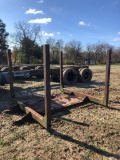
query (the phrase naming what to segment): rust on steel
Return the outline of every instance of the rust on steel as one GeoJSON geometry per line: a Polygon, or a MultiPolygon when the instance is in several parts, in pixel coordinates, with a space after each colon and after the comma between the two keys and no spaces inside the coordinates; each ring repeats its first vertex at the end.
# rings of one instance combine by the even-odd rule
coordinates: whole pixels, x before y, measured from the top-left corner
{"type": "Polygon", "coordinates": [[[103,98],[95,97],[96,96],[91,96],[91,95],[80,92],[74,90],[74,92],[72,89],[68,88],[63,88],[63,91],[64,93],[73,94],[78,97],[80,96],[81,97],[85,98],[89,101],[99,104],[103,105],[107,107],[108,106],[109,92],[109,88],[110,76],[110,72],[111,58],[112,49],[110,49],[107,51],[106,62],[106,73],[105,77],[106,77],[105,83],[104,96],[103,98]]]}
{"type": "MultiPolygon", "coordinates": [[[[14,101],[16,101],[20,108],[22,110],[27,114],[31,114],[32,117],[44,127],[47,129],[51,126],[51,101],[50,84],[50,58],[49,49],[49,45],[45,45],[43,46],[43,50],[44,66],[44,109],[45,113],[44,116],[43,116],[33,109],[35,107],[31,108],[31,106],[27,105],[21,101],[14,97],[13,100],[14,101]]],[[[11,58],[10,55],[9,58],[11,58]]],[[[12,80],[11,78],[10,80],[12,80]]],[[[38,107],[40,107],[39,105],[38,107]]]]}
{"type": "Polygon", "coordinates": [[[44,117],[38,113],[30,107],[25,104],[24,103],[20,101],[15,98],[13,99],[18,101],[17,102],[21,110],[22,110],[27,114],[31,113],[32,118],[34,119],[39,123],[46,128],[46,124],[44,122],[44,117]]]}
{"type": "Polygon", "coordinates": [[[106,64],[106,73],[105,86],[104,100],[103,104],[104,103],[107,107],[108,106],[109,94],[109,89],[110,77],[110,73],[111,59],[112,49],[110,49],[107,51],[106,64]]]}
{"type": "Polygon", "coordinates": [[[9,68],[9,72],[10,84],[10,90],[12,98],[14,97],[13,84],[13,78],[12,65],[11,54],[12,54],[10,49],[8,49],[7,55],[7,59],[9,68]]]}
{"type": "Polygon", "coordinates": [[[77,97],[87,98],[89,101],[92,101],[96,103],[102,104],[102,100],[103,101],[101,98],[89,95],[90,94],[86,94],[82,92],[77,91],[73,90],[75,91],[71,90],[73,89],[67,88],[62,89],[64,90],[64,93],[68,93],[72,95],[72,94],[76,96],[77,97]]]}
{"type": "Polygon", "coordinates": [[[63,86],[64,88],[63,83],[63,53],[64,52],[60,51],[60,90],[63,91],[63,86]]]}
{"type": "MultiPolygon", "coordinates": [[[[110,70],[111,54],[111,50],[109,51],[107,55],[106,72],[106,78],[105,93],[104,98],[100,98],[92,96],[88,94],[83,93],[73,90],[69,88],[62,88],[63,86],[62,74],[63,70],[63,62],[62,51],[60,54],[60,85],[64,93],[68,93],[67,95],[59,96],[51,100],[50,83],[50,60],[49,45],[44,45],[43,47],[43,51],[44,69],[44,103],[41,103],[43,107],[44,111],[43,117],[40,113],[39,111],[38,113],[36,109],[35,111],[35,107],[31,108],[31,105],[29,106],[18,100],[17,101],[21,109],[27,113],[27,114],[31,114],[34,119],[47,129],[51,126],[51,108],[53,112],[54,108],[55,109],[65,108],[76,104],[81,104],[84,102],[89,101],[87,102],[92,102],[104,105],[108,105],[109,92],[109,88],[110,70]]],[[[38,107],[40,107],[40,104],[38,104],[38,107]]]]}
{"type": "Polygon", "coordinates": [[[50,57],[49,48],[49,44],[48,46],[47,44],[43,46],[43,53],[44,69],[44,100],[45,112],[46,128],[50,126],[51,126],[51,100],[50,85],[50,57]]]}

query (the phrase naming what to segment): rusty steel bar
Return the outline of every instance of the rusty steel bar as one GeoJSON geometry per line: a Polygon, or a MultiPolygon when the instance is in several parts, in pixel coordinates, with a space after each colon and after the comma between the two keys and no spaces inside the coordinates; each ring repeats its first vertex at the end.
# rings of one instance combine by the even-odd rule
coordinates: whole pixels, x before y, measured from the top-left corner
{"type": "Polygon", "coordinates": [[[26,113],[28,114],[31,113],[31,116],[44,127],[47,129],[51,126],[51,101],[50,86],[50,58],[49,49],[49,45],[43,45],[43,52],[44,68],[44,103],[45,115],[43,116],[33,109],[22,102],[18,100],[15,98],[12,99],[17,102],[22,110],[26,113]]]}
{"type": "Polygon", "coordinates": [[[12,67],[11,54],[11,50],[9,49],[8,48],[7,57],[9,69],[9,73],[10,83],[10,88],[11,96],[13,99],[14,95],[13,84],[13,76],[12,67]]]}
{"type": "Polygon", "coordinates": [[[22,102],[18,100],[17,103],[18,101],[19,106],[24,112],[28,114],[29,113],[31,113],[32,117],[37,121],[40,123],[42,122],[40,121],[42,121],[44,117],[31,108],[29,106],[25,106],[27,105],[22,102]]]}
{"type": "Polygon", "coordinates": [[[64,52],[60,51],[60,87],[61,93],[63,90],[63,86],[64,88],[63,83],[63,53],[64,52]]]}
{"type": "Polygon", "coordinates": [[[106,107],[108,106],[109,94],[109,89],[110,77],[110,73],[111,59],[112,49],[110,49],[107,51],[106,64],[106,74],[105,87],[104,98],[104,102],[103,102],[106,107]]]}
{"type": "Polygon", "coordinates": [[[49,44],[48,46],[47,44],[43,46],[43,52],[44,68],[44,100],[45,112],[44,121],[45,119],[46,128],[50,127],[51,125],[51,100],[50,85],[50,57],[49,48],[49,44]]]}
{"type": "Polygon", "coordinates": [[[63,88],[64,93],[69,94],[73,94],[77,97],[81,97],[86,99],[87,97],[87,100],[98,104],[103,104],[103,100],[100,98],[87,94],[82,92],[76,91],[74,90],[73,92],[72,89],[67,88],[63,88]]]}
{"type": "Polygon", "coordinates": [[[106,75],[105,86],[104,97],[102,99],[97,97],[91,96],[91,95],[79,92],[73,91],[72,90],[67,88],[63,88],[63,92],[66,93],[71,94],[71,93],[79,97],[80,95],[80,97],[84,97],[85,99],[85,97],[89,99],[89,101],[97,103],[103,105],[107,107],[108,106],[109,94],[109,89],[110,77],[110,73],[111,59],[112,49],[110,49],[107,51],[106,62],[106,75]]]}

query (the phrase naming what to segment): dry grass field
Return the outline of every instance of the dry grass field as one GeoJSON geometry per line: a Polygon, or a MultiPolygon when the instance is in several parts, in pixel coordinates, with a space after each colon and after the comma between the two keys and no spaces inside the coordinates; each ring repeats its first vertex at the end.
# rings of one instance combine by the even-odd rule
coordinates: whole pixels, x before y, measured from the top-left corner
{"type": "MultiPolygon", "coordinates": [[[[92,103],[90,103],[76,107],[76,108],[67,109],[63,111],[54,113],[52,116],[52,124],[51,129],[47,130],[45,129],[35,121],[27,121],[22,124],[15,125],[13,122],[21,118],[25,115],[22,111],[13,113],[8,110],[12,107],[10,100],[9,85],[1,87],[0,92],[0,160],[120,160],[120,65],[112,65],[111,68],[110,90],[109,107],[106,107],[92,103]]],[[[77,84],[73,86],[69,86],[74,89],[100,97],[104,95],[105,68],[104,65],[102,66],[89,66],[93,72],[93,78],[91,83],[85,84],[77,84]]],[[[21,97],[30,101],[34,101],[33,95],[37,96],[43,95],[44,84],[43,81],[34,79],[25,81],[23,80],[18,80],[14,82],[16,96],[20,98],[21,97]]],[[[51,94],[56,95],[60,93],[59,87],[59,83],[55,83],[51,82],[51,94]]]]}

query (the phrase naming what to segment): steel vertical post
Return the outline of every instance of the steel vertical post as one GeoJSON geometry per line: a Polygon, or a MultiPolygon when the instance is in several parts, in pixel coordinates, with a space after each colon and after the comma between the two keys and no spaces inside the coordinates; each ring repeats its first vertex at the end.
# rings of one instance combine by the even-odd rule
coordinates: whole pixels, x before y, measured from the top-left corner
{"type": "Polygon", "coordinates": [[[50,85],[50,57],[49,48],[49,44],[48,46],[47,44],[43,46],[43,52],[44,68],[44,98],[45,114],[45,120],[46,128],[50,127],[51,125],[51,100],[50,85]]]}
{"type": "Polygon", "coordinates": [[[105,106],[107,107],[108,106],[109,94],[109,89],[110,77],[110,73],[111,59],[112,49],[110,49],[107,51],[106,64],[106,74],[105,87],[104,100],[105,106]]]}
{"type": "Polygon", "coordinates": [[[14,97],[13,84],[13,78],[12,65],[11,55],[11,51],[12,50],[8,49],[7,57],[9,69],[10,85],[10,90],[12,99],[14,97]]]}
{"type": "Polygon", "coordinates": [[[63,86],[64,88],[63,83],[63,53],[64,52],[60,51],[60,90],[63,91],[63,86]]]}

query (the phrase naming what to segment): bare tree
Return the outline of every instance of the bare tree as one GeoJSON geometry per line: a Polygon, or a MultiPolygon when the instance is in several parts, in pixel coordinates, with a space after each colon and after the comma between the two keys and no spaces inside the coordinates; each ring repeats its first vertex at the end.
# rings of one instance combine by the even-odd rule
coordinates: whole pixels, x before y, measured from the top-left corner
{"type": "Polygon", "coordinates": [[[63,47],[64,41],[62,39],[58,39],[56,42],[55,47],[56,45],[56,49],[62,49],[63,47]]]}
{"type": "Polygon", "coordinates": [[[118,49],[113,50],[112,55],[112,63],[120,63],[120,48],[116,48],[118,49]]]}
{"type": "Polygon", "coordinates": [[[46,43],[50,45],[50,55],[51,63],[59,63],[59,50],[63,48],[63,45],[64,43],[62,39],[55,40],[54,38],[48,38],[46,42],[46,43]]]}
{"type": "Polygon", "coordinates": [[[17,61],[17,57],[19,52],[19,47],[18,49],[15,45],[13,48],[12,55],[12,61],[15,65],[17,61]]]}
{"type": "Polygon", "coordinates": [[[14,28],[15,26],[15,33],[11,36],[14,38],[15,44],[16,42],[22,51],[22,55],[23,54],[25,58],[25,62],[28,63],[29,63],[30,53],[31,55],[32,50],[37,44],[37,42],[40,37],[40,26],[35,24],[36,25],[31,25],[27,23],[23,22],[17,22],[19,23],[15,23],[14,28]]]}
{"type": "Polygon", "coordinates": [[[87,52],[87,60],[89,65],[90,65],[90,61],[93,60],[95,60],[95,45],[93,44],[87,44],[86,50],[87,52]]]}
{"type": "Polygon", "coordinates": [[[37,24],[31,25],[25,22],[20,22],[20,21],[14,24],[15,31],[15,34],[13,35],[15,39],[18,44],[21,44],[21,41],[25,38],[27,37],[35,42],[37,38],[41,37],[40,36],[39,32],[40,34],[40,25],[35,25],[37,24]]]}
{"type": "Polygon", "coordinates": [[[64,51],[65,49],[65,58],[69,61],[73,62],[74,64],[78,64],[82,62],[82,58],[81,54],[82,50],[82,45],[80,41],[77,41],[73,40],[69,42],[65,45],[64,51]]]}
{"type": "Polygon", "coordinates": [[[113,46],[109,45],[111,44],[105,43],[97,42],[99,43],[95,44],[95,55],[96,59],[95,57],[96,61],[96,62],[101,63],[105,63],[106,62],[106,58],[105,60],[106,56],[106,53],[109,48],[113,48],[113,46]]]}
{"type": "Polygon", "coordinates": [[[50,48],[54,48],[55,44],[56,39],[55,41],[55,39],[50,37],[50,39],[49,37],[46,41],[46,43],[50,45],[50,48]]]}

